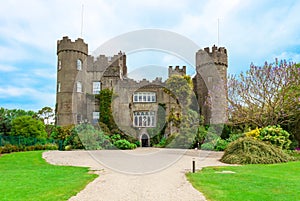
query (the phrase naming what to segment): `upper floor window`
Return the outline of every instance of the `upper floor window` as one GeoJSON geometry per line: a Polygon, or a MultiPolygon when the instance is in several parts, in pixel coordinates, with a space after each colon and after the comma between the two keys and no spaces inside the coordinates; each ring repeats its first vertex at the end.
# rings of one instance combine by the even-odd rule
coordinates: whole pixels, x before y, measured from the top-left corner
{"type": "Polygon", "coordinates": [[[101,90],[101,82],[96,81],[94,82],[93,83],[93,94],[99,94],[101,90]]]}
{"type": "Polygon", "coordinates": [[[57,92],[60,92],[61,90],[61,83],[59,81],[57,84],[57,92]]]}
{"type": "Polygon", "coordinates": [[[77,61],[77,70],[82,70],[82,62],[79,58],[77,61]]]}
{"type": "Polygon", "coordinates": [[[58,70],[62,69],[61,68],[61,60],[58,60],[58,70]]]}
{"type": "Polygon", "coordinates": [[[136,92],[135,94],[134,92],[133,98],[133,102],[156,102],[156,94],[153,92],[136,92]]]}
{"type": "Polygon", "coordinates": [[[155,112],[153,111],[135,111],[133,114],[133,126],[136,127],[155,127],[155,120],[156,122],[155,112]]]}
{"type": "Polygon", "coordinates": [[[82,83],[78,81],[76,84],[76,91],[78,92],[82,92],[82,83]]]}

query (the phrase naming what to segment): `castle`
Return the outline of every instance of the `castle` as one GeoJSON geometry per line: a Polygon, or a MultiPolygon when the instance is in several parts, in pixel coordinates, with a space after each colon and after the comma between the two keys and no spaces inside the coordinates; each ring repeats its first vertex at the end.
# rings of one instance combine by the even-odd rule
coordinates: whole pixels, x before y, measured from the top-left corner
{"type": "MultiPolygon", "coordinates": [[[[100,116],[99,109],[99,100],[95,99],[94,95],[99,94],[102,89],[112,89],[117,96],[113,101],[112,108],[114,119],[118,126],[122,128],[130,127],[133,128],[138,128],[138,133],[135,137],[140,140],[143,146],[148,146],[151,138],[147,132],[147,128],[156,127],[157,113],[160,104],[164,104],[166,114],[178,106],[178,101],[165,92],[164,88],[165,84],[161,78],[157,78],[151,82],[145,79],[140,81],[136,81],[127,77],[127,70],[126,57],[125,53],[121,52],[111,57],[100,55],[95,58],[88,54],[88,46],[80,37],[73,42],[67,36],[62,39],[57,41],[57,82],[56,105],[56,125],[63,125],[78,124],[86,121],[97,125],[100,116]]],[[[227,90],[226,86],[227,80],[227,71],[228,65],[226,48],[213,46],[210,52],[210,48],[205,48],[196,52],[196,75],[192,78],[200,114],[204,116],[206,123],[218,124],[226,122],[227,116],[226,103],[227,90]]],[[[186,67],[173,66],[169,66],[168,70],[169,76],[178,75],[186,75],[186,67]]],[[[167,131],[172,134],[172,127],[167,131]]]]}

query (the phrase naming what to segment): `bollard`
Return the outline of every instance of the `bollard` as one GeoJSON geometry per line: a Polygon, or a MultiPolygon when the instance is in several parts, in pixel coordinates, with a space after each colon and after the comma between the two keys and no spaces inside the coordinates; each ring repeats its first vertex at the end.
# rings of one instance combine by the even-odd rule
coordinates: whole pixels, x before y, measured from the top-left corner
{"type": "Polygon", "coordinates": [[[193,157],[192,164],[192,172],[195,173],[195,159],[193,157]]]}

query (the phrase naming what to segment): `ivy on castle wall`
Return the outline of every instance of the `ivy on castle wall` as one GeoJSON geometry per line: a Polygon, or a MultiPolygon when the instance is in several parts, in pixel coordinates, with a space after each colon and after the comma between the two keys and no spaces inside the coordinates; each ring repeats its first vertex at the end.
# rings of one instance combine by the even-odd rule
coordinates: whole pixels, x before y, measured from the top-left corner
{"type": "Polygon", "coordinates": [[[109,89],[104,89],[102,90],[101,90],[99,95],[96,95],[96,97],[99,101],[99,105],[100,117],[99,122],[104,124],[112,131],[113,129],[117,129],[117,126],[114,120],[112,113],[112,105],[111,107],[113,96],[113,91],[109,89]]]}

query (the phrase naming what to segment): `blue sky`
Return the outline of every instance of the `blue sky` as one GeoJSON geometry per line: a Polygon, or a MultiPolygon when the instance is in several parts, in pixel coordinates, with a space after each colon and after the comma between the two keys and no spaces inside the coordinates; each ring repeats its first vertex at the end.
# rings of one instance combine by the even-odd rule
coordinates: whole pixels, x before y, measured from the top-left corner
{"type": "MultiPolygon", "coordinates": [[[[55,106],[56,71],[56,41],[64,36],[68,36],[73,40],[81,36],[81,15],[82,5],[84,5],[82,38],[89,44],[89,51],[91,52],[110,39],[121,34],[137,30],[150,28],[168,30],[184,36],[195,42],[200,48],[218,44],[218,18],[219,20],[219,46],[227,47],[229,58],[229,73],[238,73],[247,69],[252,61],[255,65],[262,65],[266,60],[270,62],[277,58],[300,63],[300,1],[252,0],[219,0],[214,1],[194,0],[175,1],[169,0],[117,0],[113,1],[107,0],[29,0],[23,1],[11,0],[1,2],[0,13],[0,107],[38,110],[45,106],[55,106]]],[[[128,63],[129,71],[134,71],[130,65],[136,65],[143,66],[153,64],[160,66],[183,64],[180,60],[169,55],[154,55],[150,61],[145,59],[136,62],[137,58],[147,58],[147,56],[136,54],[128,55],[128,63]]]]}

